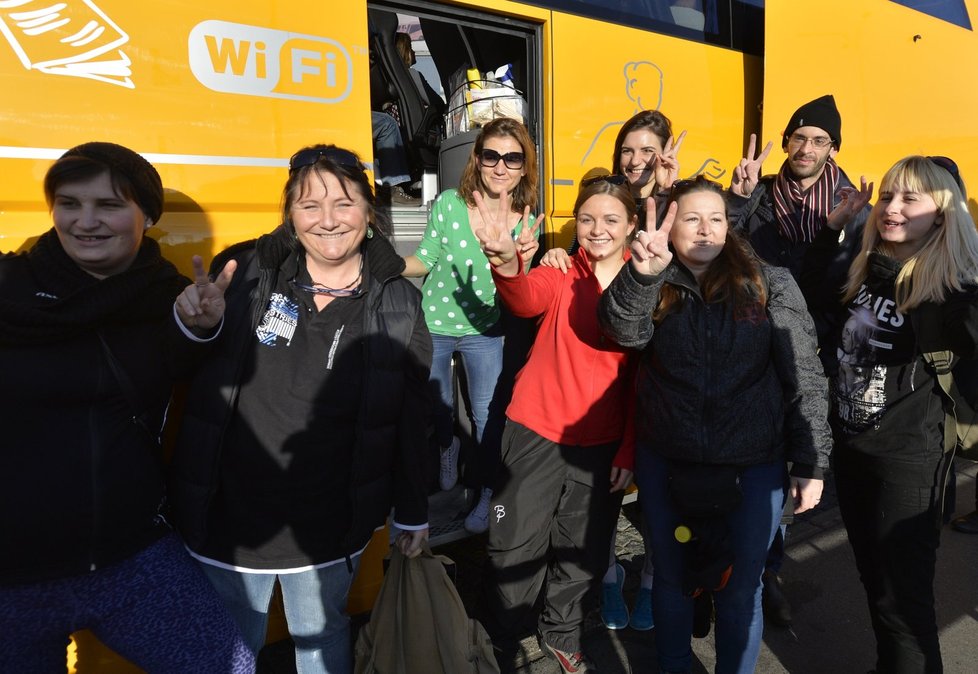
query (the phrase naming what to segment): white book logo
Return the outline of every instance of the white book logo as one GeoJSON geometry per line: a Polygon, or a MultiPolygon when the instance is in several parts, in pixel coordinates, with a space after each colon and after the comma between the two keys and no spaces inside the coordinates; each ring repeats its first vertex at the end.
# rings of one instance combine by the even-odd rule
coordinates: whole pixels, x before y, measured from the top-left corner
{"type": "Polygon", "coordinates": [[[129,42],[129,36],[91,0],[70,0],[59,2],[48,0],[0,0],[0,29],[25,68],[37,70],[44,73],[86,78],[130,88],[136,88],[132,80],[131,59],[118,48],[129,42]]]}

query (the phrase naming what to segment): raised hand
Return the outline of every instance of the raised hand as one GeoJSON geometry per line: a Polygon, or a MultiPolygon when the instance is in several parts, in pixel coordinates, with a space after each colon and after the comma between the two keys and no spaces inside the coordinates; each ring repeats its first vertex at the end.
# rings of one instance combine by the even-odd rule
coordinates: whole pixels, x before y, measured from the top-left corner
{"type": "Polygon", "coordinates": [[[545,266],[559,269],[566,274],[571,265],[571,257],[565,249],[559,247],[548,250],[542,257],[540,262],[541,266],[545,266]]]}
{"type": "Polygon", "coordinates": [[[840,231],[868,204],[871,199],[874,188],[874,182],[867,183],[865,176],[860,176],[860,190],[850,187],[846,187],[839,190],[840,201],[829,214],[827,218],[826,226],[833,230],[840,231]]]}
{"type": "Polygon", "coordinates": [[[482,221],[481,226],[473,232],[479,240],[483,251],[491,265],[495,267],[501,267],[517,259],[518,251],[508,223],[509,205],[509,196],[505,192],[499,196],[496,212],[491,210],[480,192],[476,189],[473,193],[473,198],[482,221]]]}
{"type": "Polygon", "coordinates": [[[183,324],[189,329],[209,330],[215,327],[222,319],[225,308],[224,294],[230,283],[238,263],[234,260],[229,261],[214,280],[210,279],[205,270],[200,256],[193,256],[192,261],[194,276],[194,283],[188,286],[176,299],[175,306],[177,314],[183,324]]]}
{"type": "Polygon", "coordinates": [[[646,275],[658,275],[667,267],[672,260],[673,254],[669,247],[669,237],[677,209],[677,202],[672,202],[660,228],[655,230],[655,206],[652,198],[648,198],[647,206],[646,228],[639,231],[631,246],[631,263],[636,272],[646,275]]]}
{"type": "Polygon", "coordinates": [[[658,154],[654,172],[654,176],[657,190],[667,189],[671,187],[678,177],[680,166],[678,159],[678,154],[687,132],[684,129],[677,138],[670,137],[667,142],[662,153],[658,154]]]}
{"type": "Polygon", "coordinates": [[[749,197],[758,184],[763,163],[768,156],[773,146],[773,142],[769,141],[759,155],[755,156],[757,140],[756,134],[751,134],[747,154],[733,171],[730,192],[743,197],[749,197]]]}

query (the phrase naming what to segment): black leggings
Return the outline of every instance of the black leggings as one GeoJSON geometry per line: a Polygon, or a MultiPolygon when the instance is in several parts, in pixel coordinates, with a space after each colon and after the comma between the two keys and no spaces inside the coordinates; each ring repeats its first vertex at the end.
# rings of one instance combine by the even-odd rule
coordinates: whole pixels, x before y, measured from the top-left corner
{"type": "MultiPolygon", "coordinates": [[[[837,450],[835,458],[836,484],[840,509],[867,598],[877,645],[877,673],[882,674],[935,674],[943,672],[935,610],[933,585],[939,536],[938,514],[941,504],[940,490],[936,483],[926,487],[910,486],[886,481],[873,474],[866,460],[851,452],[837,450]]],[[[925,473],[933,478],[939,472],[935,466],[921,466],[921,483],[925,473]]]]}

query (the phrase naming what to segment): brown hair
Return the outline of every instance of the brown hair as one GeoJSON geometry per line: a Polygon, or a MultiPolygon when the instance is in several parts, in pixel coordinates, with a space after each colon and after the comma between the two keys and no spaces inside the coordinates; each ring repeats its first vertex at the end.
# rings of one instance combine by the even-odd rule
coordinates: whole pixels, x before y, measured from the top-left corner
{"type": "Polygon", "coordinates": [[[522,212],[528,205],[531,210],[535,209],[537,201],[537,163],[535,147],[527,129],[521,122],[508,118],[497,118],[484,126],[476,141],[471,154],[462,174],[458,191],[463,200],[471,207],[476,206],[472,197],[474,191],[485,192],[481,178],[479,156],[487,138],[511,136],[520,145],[525,157],[521,180],[513,191],[511,208],[513,212],[522,212]]]}
{"type": "Polygon", "coordinates": [[[636,114],[623,124],[616,138],[614,148],[612,170],[618,174],[620,165],[622,146],[627,135],[635,130],[647,129],[657,136],[664,148],[673,134],[670,120],[662,113],[657,110],[645,110],[636,114]]]}
{"type": "Polygon", "coordinates": [[[329,144],[318,144],[302,148],[292,158],[306,152],[319,152],[316,162],[303,165],[290,170],[282,195],[282,220],[291,229],[295,230],[291,220],[291,208],[296,201],[301,198],[307,177],[314,172],[318,175],[323,172],[330,173],[338,179],[346,196],[350,196],[347,190],[348,184],[352,184],[366,203],[368,208],[368,221],[377,232],[385,236],[390,236],[389,227],[387,221],[378,217],[375,196],[359,156],[351,151],[329,144]],[[356,166],[337,161],[336,157],[346,155],[356,162],[356,166]]]}
{"type": "Polygon", "coordinates": [[[394,36],[394,45],[399,57],[409,69],[413,64],[413,53],[411,36],[407,33],[401,32],[396,32],[394,36]]]}
{"type": "MultiPolygon", "coordinates": [[[[766,307],[767,293],[759,259],[741,235],[728,227],[726,240],[720,252],[700,279],[700,287],[705,302],[733,302],[735,307],[745,307],[755,304],[766,307]]],[[[701,175],[692,180],[676,181],[669,199],[669,204],[677,202],[684,196],[698,192],[710,192],[718,195],[723,199],[725,215],[729,220],[729,206],[722,186],[701,175]]],[[[659,304],[652,315],[656,322],[680,308],[685,298],[685,292],[671,284],[667,284],[662,287],[659,304]]]]}

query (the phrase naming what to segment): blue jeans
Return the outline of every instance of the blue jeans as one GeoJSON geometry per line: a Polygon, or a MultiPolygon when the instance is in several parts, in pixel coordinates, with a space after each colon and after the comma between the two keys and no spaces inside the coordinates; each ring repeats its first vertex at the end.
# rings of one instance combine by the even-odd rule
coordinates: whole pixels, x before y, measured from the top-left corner
{"type": "MultiPolygon", "coordinates": [[[[735,560],[729,581],[723,590],[714,593],[716,612],[716,674],[751,674],[754,670],[759,652],[763,628],[761,605],[761,576],[769,548],[780,521],[786,495],[786,466],[783,461],[746,467],[741,474],[742,502],[727,518],[735,560]]],[[[640,501],[648,526],[654,560],[653,610],[656,620],[655,636],[660,668],[667,672],[689,672],[692,660],[691,639],[693,617],[693,599],[683,595],[682,584],[684,567],[682,545],[674,538],[674,529],[682,522],[668,494],[668,463],[648,447],[639,445],[637,449],[636,474],[641,496],[640,501]]]]}
{"type": "Polygon", "coordinates": [[[257,654],[265,642],[269,607],[276,579],[280,582],[288,630],[295,644],[297,674],[349,674],[353,668],[349,621],[346,611],[347,597],[360,560],[358,556],[353,559],[354,568],[351,573],[344,561],[321,568],[289,574],[268,574],[239,572],[204,563],[199,564],[226,604],[232,616],[237,623],[249,648],[257,654]]]}
{"type": "Polygon", "coordinates": [[[375,156],[375,174],[382,183],[389,186],[398,185],[410,181],[409,169],[404,145],[399,126],[392,116],[383,112],[372,111],[371,116],[373,145],[375,156]]]}
{"type": "Polygon", "coordinates": [[[504,418],[501,401],[493,402],[503,365],[503,338],[499,329],[494,328],[487,334],[464,335],[460,337],[432,334],[433,353],[430,380],[436,405],[434,422],[436,439],[440,447],[448,447],[452,441],[454,421],[454,390],[451,365],[453,355],[456,351],[461,355],[466,377],[474,434],[474,440],[479,450],[481,485],[489,486],[498,464],[499,446],[504,418]]]}

